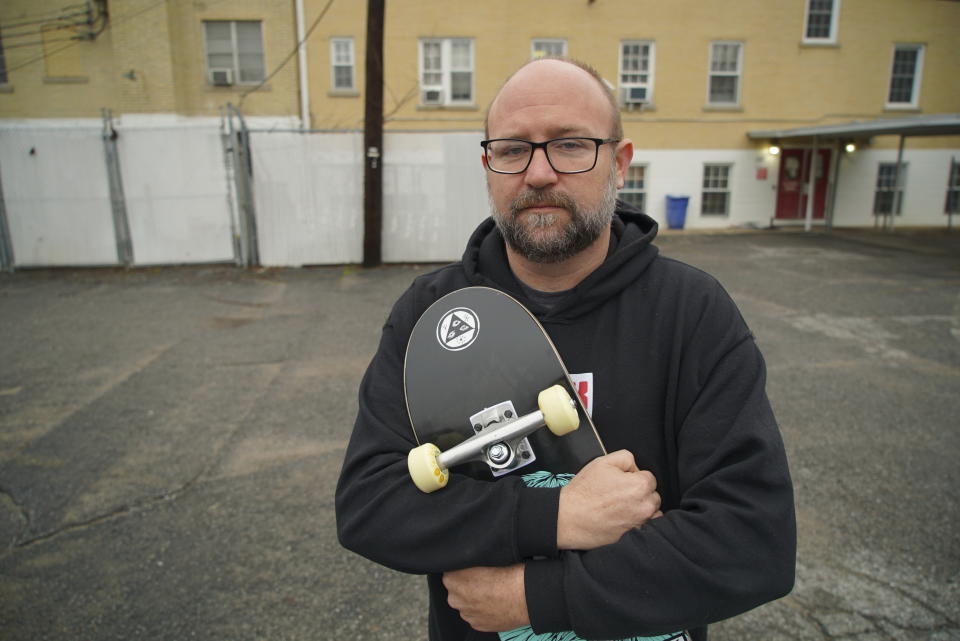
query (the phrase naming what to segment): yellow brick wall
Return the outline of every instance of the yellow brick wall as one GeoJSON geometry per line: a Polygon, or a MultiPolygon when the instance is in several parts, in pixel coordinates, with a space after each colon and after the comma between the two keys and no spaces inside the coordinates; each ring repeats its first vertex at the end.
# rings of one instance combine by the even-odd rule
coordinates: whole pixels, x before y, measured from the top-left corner
{"type": "Polygon", "coordinates": [[[61,9],[66,3],[49,0],[1,0],[0,5],[0,34],[3,38],[6,67],[8,71],[8,84],[0,87],[0,118],[66,117],[98,117],[102,107],[108,106],[104,99],[115,96],[117,80],[113,71],[111,33],[103,32],[94,40],[70,40],[72,36],[89,30],[76,27],[57,29],[52,27],[82,22],[82,16],[73,16],[67,21],[36,22],[36,17],[53,18],[74,13],[74,9],[61,9]]]}
{"type": "Polygon", "coordinates": [[[176,112],[185,115],[215,115],[227,102],[237,105],[242,101],[243,112],[247,115],[263,115],[286,116],[299,114],[297,67],[296,56],[288,61],[279,72],[262,87],[249,93],[256,85],[235,85],[231,87],[216,87],[208,83],[204,53],[204,20],[261,20],[266,74],[271,74],[294,49],[296,44],[293,0],[272,0],[188,1],[180,0],[170,12],[170,27],[177,91],[176,112]]]}
{"type": "MultiPolygon", "coordinates": [[[[632,38],[655,41],[654,108],[623,113],[627,134],[648,148],[747,148],[746,130],[796,127],[922,113],[960,112],[960,82],[956,81],[960,52],[955,40],[960,32],[960,3],[933,0],[842,0],[836,46],[803,45],[804,0],[772,3],[767,0],[739,0],[731,4],[697,0],[577,0],[488,0],[482,4],[465,0],[391,0],[387,2],[385,50],[385,109],[388,129],[480,129],[485,108],[505,77],[529,58],[532,38],[566,38],[569,55],[592,63],[612,85],[618,85],[619,42],[632,38]],[[474,37],[476,103],[473,107],[431,108],[421,106],[418,88],[418,40],[423,37],[474,37]],[[736,110],[707,108],[709,47],[713,40],[735,40],[744,43],[740,106],[736,110]],[[885,110],[894,43],[926,44],[919,111],[885,110]]],[[[363,121],[363,99],[330,96],[329,37],[354,36],[359,84],[362,93],[366,2],[338,3],[310,39],[310,93],[314,127],[324,128],[348,127],[363,121]]],[[[316,16],[327,0],[305,0],[308,14],[316,16]]],[[[912,146],[942,146],[955,140],[912,141],[912,146]]]]}
{"type": "Polygon", "coordinates": [[[110,103],[103,105],[111,108],[115,114],[130,113],[168,113],[175,110],[173,69],[167,3],[157,3],[153,0],[111,0],[110,5],[110,29],[113,45],[113,69],[115,77],[119,78],[116,83],[117,91],[110,103]]]}
{"type": "MultiPolygon", "coordinates": [[[[1,0],[0,5],[0,33],[4,40],[9,83],[0,87],[0,118],[75,117],[98,117],[105,106],[118,115],[125,113],[175,113],[191,116],[216,116],[226,102],[238,103],[251,86],[213,87],[207,83],[202,20],[262,20],[266,73],[278,67],[296,45],[292,0],[167,0],[110,0],[108,27],[93,40],[57,42],[59,30],[47,34],[47,52],[59,52],[45,60],[40,23],[34,38],[18,37],[31,28],[2,28],[46,17],[47,26],[61,24],[49,19],[72,11],[60,9],[66,4],[57,0],[1,0]]],[[[297,66],[295,57],[266,85],[242,100],[246,115],[298,116],[297,66]]]]}
{"type": "MultiPolygon", "coordinates": [[[[566,38],[569,54],[592,63],[615,87],[618,83],[619,42],[625,39],[646,39],[656,43],[652,108],[622,112],[628,136],[647,148],[745,148],[751,145],[744,134],[747,130],[783,128],[921,113],[960,112],[960,46],[960,2],[937,0],[842,0],[837,45],[811,46],[802,44],[805,1],[740,0],[726,3],[698,0],[387,0],[384,105],[388,130],[475,130],[481,128],[486,106],[506,76],[529,58],[532,38],[566,38]],[[424,37],[473,37],[475,104],[466,107],[438,108],[421,106],[418,73],[419,40],[424,37]],[[744,46],[739,109],[706,109],[710,41],[739,40],[744,46]],[[894,43],[921,43],[926,45],[919,111],[884,110],[894,43]]],[[[295,55],[263,88],[244,97],[250,86],[214,87],[207,82],[202,21],[262,19],[267,74],[277,68],[295,47],[295,0],[110,0],[110,26],[93,41],[76,42],[45,64],[39,33],[34,47],[18,47],[5,35],[10,83],[0,88],[0,117],[96,117],[105,106],[117,113],[176,113],[189,116],[216,115],[226,102],[241,103],[246,115],[299,116],[299,87],[295,55]]],[[[366,1],[339,0],[322,16],[307,43],[310,126],[320,129],[360,129],[363,125],[366,1]],[[356,92],[332,92],[330,38],[353,37],[356,92]]],[[[64,3],[53,0],[1,0],[0,26],[41,14],[55,14],[64,3]]],[[[306,28],[328,7],[328,0],[304,0],[306,28]]],[[[956,141],[917,140],[913,146],[942,146],[956,141]]]]}

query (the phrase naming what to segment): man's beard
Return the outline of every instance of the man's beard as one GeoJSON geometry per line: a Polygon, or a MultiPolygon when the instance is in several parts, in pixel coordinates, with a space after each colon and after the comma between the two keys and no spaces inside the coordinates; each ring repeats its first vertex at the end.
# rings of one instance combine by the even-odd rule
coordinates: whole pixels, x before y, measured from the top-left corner
{"type": "Polygon", "coordinates": [[[534,263],[557,263],[569,259],[585,249],[597,240],[610,223],[616,206],[616,165],[614,165],[600,202],[595,210],[584,209],[567,194],[550,190],[525,190],[510,203],[508,212],[501,212],[491,200],[490,205],[492,215],[507,244],[518,254],[534,263]],[[570,214],[570,220],[564,227],[556,227],[545,235],[536,233],[557,225],[559,215],[551,213],[525,213],[521,221],[520,211],[539,204],[563,208],[570,214]]]}

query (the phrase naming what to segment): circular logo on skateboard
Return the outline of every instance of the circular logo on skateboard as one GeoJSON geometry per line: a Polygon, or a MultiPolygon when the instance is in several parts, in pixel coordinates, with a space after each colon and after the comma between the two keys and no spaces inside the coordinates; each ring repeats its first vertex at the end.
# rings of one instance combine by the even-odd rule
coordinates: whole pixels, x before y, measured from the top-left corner
{"type": "Polygon", "coordinates": [[[479,324],[477,315],[468,308],[460,307],[449,311],[442,317],[437,326],[437,338],[442,347],[451,351],[459,351],[467,348],[475,341],[479,331],[479,324]]]}

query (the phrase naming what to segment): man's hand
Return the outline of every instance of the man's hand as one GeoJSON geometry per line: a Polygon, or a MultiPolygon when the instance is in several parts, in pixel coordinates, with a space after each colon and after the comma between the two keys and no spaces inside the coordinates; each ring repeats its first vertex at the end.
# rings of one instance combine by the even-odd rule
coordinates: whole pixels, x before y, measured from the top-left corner
{"type": "Polygon", "coordinates": [[[443,574],[443,582],[448,591],[448,602],[451,607],[459,611],[461,618],[476,630],[484,632],[499,632],[511,630],[529,624],[529,620],[524,589],[524,567],[522,564],[506,567],[475,567],[443,574]]]}
{"type": "Polygon", "coordinates": [[[558,548],[569,550],[589,550],[618,541],[626,531],[641,526],[651,519],[662,515],[660,511],[661,498],[656,491],[656,479],[650,472],[639,470],[631,453],[624,449],[596,459],[585,466],[560,493],[557,535],[558,548]]]}

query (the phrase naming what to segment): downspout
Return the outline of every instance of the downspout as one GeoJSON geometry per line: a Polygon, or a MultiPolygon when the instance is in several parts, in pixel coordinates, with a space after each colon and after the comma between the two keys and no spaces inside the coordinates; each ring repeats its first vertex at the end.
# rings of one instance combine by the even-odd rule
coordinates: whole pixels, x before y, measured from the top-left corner
{"type": "Polygon", "coordinates": [[[309,93],[305,36],[304,27],[304,13],[303,0],[295,0],[296,24],[296,35],[298,43],[298,56],[300,103],[301,129],[309,129],[311,127],[309,106],[309,93]]]}

